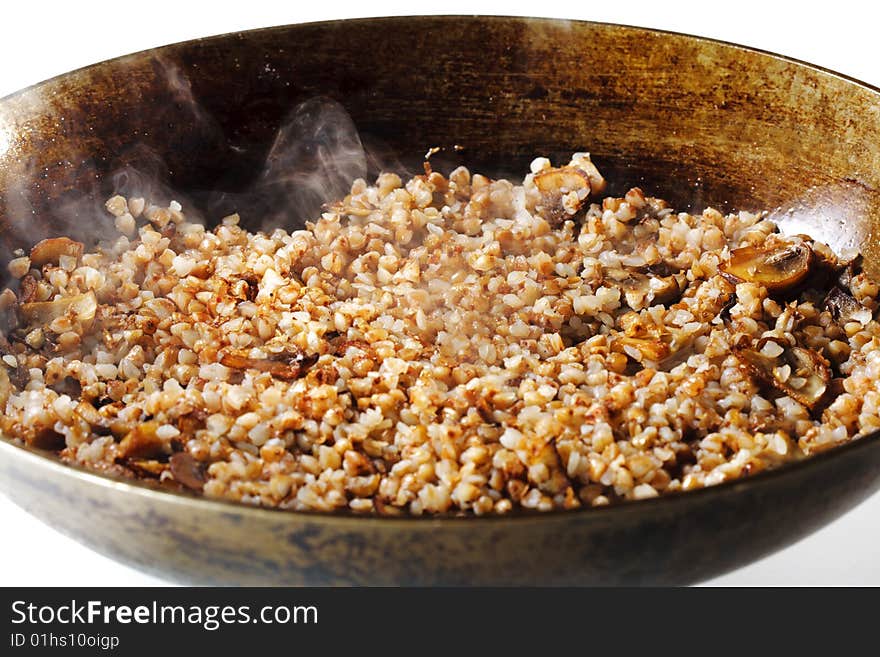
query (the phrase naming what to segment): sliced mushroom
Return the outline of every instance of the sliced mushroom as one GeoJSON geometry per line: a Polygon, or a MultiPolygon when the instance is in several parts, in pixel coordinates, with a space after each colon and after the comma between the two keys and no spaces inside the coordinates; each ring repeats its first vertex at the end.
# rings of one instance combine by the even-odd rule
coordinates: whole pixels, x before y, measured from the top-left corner
{"type": "Polygon", "coordinates": [[[687,276],[683,273],[678,273],[663,277],[650,277],[650,286],[653,293],[652,303],[669,305],[679,300],[687,285],[687,276]]]}
{"type": "Polygon", "coordinates": [[[871,311],[860,303],[848,293],[835,286],[829,292],[824,301],[825,307],[829,310],[836,321],[842,325],[852,321],[865,325],[872,319],[873,315],[871,311]]]}
{"type": "Polygon", "coordinates": [[[762,285],[772,292],[780,292],[793,288],[804,280],[809,273],[813,257],[812,249],[804,242],[784,242],[774,246],[760,245],[747,246],[731,251],[729,261],[720,265],[720,270],[735,282],[746,281],[762,285]]]}
{"type": "Polygon", "coordinates": [[[650,276],[636,271],[622,270],[608,272],[611,284],[620,290],[622,298],[632,310],[640,310],[653,304],[671,304],[678,300],[687,285],[686,275],[681,273],[664,276],[650,276]],[[618,272],[624,273],[622,278],[618,272]]]}
{"type": "Polygon", "coordinates": [[[813,255],[809,275],[801,287],[821,291],[825,291],[832,287],[845,269],[847,262],[841,262],[832,250],[826,244],[813,240],[807,236],[800,236],[810,247],[813,255]]]}
{"type": "Polygon", "coordinates": [[[65,376],[64,378],[53,384],[46,386],[60,395],[66,394],[73,399],[77,399],[81,396],[82,388],[80,381],[73,377],[69,376],[65,376]]]}
{"type": "Polygon", "coordinates": [[[100,413],[93,404],[87,401],[80,401],[76,407],[76,414],[84,421],[89,424],[93,432],[98,435],[108,435],[112,433],[110,420],[100,413]]]}
{"type": "Polygon", "coordinates": [[[118,457],[126,459],[152,459],[165,453],[165,443],[157,436],[158,422],[151,420],[138,425],[127,434],[119,444],[118,457]]]}
{"type": "Polygon", "coordinates": [[[829,362],[817,352],[800,347],[792,347],[782,338],[762,338],[754,348],[734,348],[733,353],[749,372],[763,383],[780,391],[812,410],[818,405],[826,393],[831,377],[829,362]]]}
{"type": "Polygon", "coordinates": [[[260,278],[252,272],[244,275],[231,285],[231,293],[238,298],[253,302],[259,292],[260,278]]]}
{"type": "Polygon", "coordinates": [[[15,367],[9,369],[7,364],[4,368],[8,368],[7,371],[11,384],[15,389],[22,390],[27,386],[30,381],[30,375],[27,367],[25,367],[20,364],[15,367]]]}
{"type": "Polygon", "coordinates": [[[665,261],[661,261],[654,264],[645,265],[639,269],[645,273],[648,273],[660,277],[665,277],[681,273],[680,268],[674,266],[665,261]]]}
{"type": "Polygon", "coordinates": [[[39,268],[46,264],[58,264],[62,255],[75,258],[78,262],[82,255],[84,250],[84,244],[65,237],[59,237],[57,238],[45,239],[37,243],[32,249],[30,253],[31,266],[39,268]]]}
{"type": "Polygon", "coordinates": [[[205,421],[209,414],[203,408],[195,408],[188,413],[183,414],[178,418],[177,427],[181,434],[181,438],[188,439],[194,436],[196,432],[205,426],[205,421]]]}
{"type": "Polygon", "coordinates": [[[65,436],[50,427],[46,427],[36,431],[31,438],[27,441],[29,446],[41,449],[56,451],[63,449],[66,445],[65,436]]]}
{"type": "Polygon", "coordinates": [[[590,176],[587,172],[580,168],[572,166],[560,167],[562,168],[549,169],[536,174],[533,179],[536,187],[542,194],[544,206],[549,218],[558,222],[568,216],[574,215],[586,202],[592,191],[590,176]]]}
{"type": "Polygon", "coordinates": [[[844,264],[838,279],[838,283],[840,287],[848,291],[854,277],[861,273],[862,262],[863,260],[861,253],[844,264]]]}
{"type": "Polygon", "coordinates": [[[815,412],[821,410],[822,414],[821,418],[823,422],[827,422],[831,419],[827,415],[829,406],[839,397],[847,392],[844,384],[845,378],[841,377],[831,378],[828,384],[828,388],[819,405],[812,410],[815,412]]]}
{"type": "Polygon", "coordinates": [[[586,174],[589,179],[591,188],[591,192],[594,196],[603,192],[606,186],[606,181],[597,168],[592,162],[588,153],[581,152],[573,155],[570,165],[574,166],[586,174]]]}
{"type": "Polygon", "coordinates": [[[534,181],[537,188],[544,194],[552,194],[557,193],[562,194],[574,191],[581,193],[585,197],[591,193],[591,185],[589,175],[582,169],[572,166],[548,169],[535,174],[534,181]]]}
{"type": "Polygon", "coordinates": [[[621,353],[640,363],[644,361],[650,361],[656,364],[665,363],[674,353],[674,337],[670,331],[646,320],[640,313],[629,311],[620,316],[619,321],[623,333],[614,334],[610,339],[610,348],[612,352],[621,353]]]}
{"type": "Polygon", "coordinates": [[[31,326],[48,324],[53,320],[64,315],[69,311],[73,313],[74,317],[85,325],[89,325],[95,317],[98,305],[97,298],[94,292],[89,292],[69,297],[64,297],[51,301],[22,303],[19,308],[20,317],[26,325],[31,326]]]}
{"type": "Polygon", "coordinates": [[[828,385],[831,379],[831,374],[828,361],[820,354],[812,350],[800,347],[795,347],[790,350],[793,374],[789,381],[789,389],[796,389],[796,393],[791,396],[811,408],[820,401],[828,389],[828,385]],[[799,380],[803,380],[802,385],[799,380]]]}
{"type": "Polygon", "coordinates": [[[263,372],[267,372],[276,378],[284,380],[294,380],[304,375],[311,366],[318,360],[318,356],[306,356],[299,352],[282,352],[278,354],[274,354],[267,358],[252,358],[236,352],[228,351],[222,355],[220,361],[222,365],[235,369],[253,369],[263,372]]]}
{"type": "Polygon", "coordinates": [[[153,459],[128,459],[126,465],[137,473],[142,475],[154,477],[159,477],[163,472],[169,468],[168,463],[163,462],[153,459]]]}
{"type": "Polygon", "coordinates": [[[179,452],[172,455],[169,460],[170,469],[173,476],[176,481],[190,489],[198,491],[202,490],[206,480],[204,465],[198,461],[187,452],[179,452]]]}
{"type": "Polygon", "coordinates": [[[670,345],[666,342],[659,338],[653,337],[640,338],[623,335],[618,335],[613,338],[611,342],[611,350],[618,353],[622,353],[628,356],[637,362],[650,361],[658,363],[669,357],[672,353],[670,345]]]}
{"type": "Polygon", "coordinates": [[[615,286],[620,290],[622,299],[628,306],[634,310],[640,310],[650,305],[650,283],[648,278],[641,275],[635,274],[620,282],[615,286]]]}

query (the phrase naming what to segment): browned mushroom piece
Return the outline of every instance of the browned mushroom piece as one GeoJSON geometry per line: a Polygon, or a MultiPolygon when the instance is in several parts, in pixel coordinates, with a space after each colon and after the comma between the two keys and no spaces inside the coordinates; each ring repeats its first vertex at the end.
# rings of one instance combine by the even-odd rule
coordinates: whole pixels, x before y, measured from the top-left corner
{"type": "Polygon", "coordinates": [[[653,295],[652,304],[663,304],[668,305],[679,300],[687,285],[687,276],[683,273],[678,273],[663,277],[651,277],[649,283],[653,295]]]}
{"type": "Polygon", "coordinates": [[[539,191],[545,194],[576,192],[583,192],[584,197],[591,193],[591,185],[589,175],[581,169],[573,166],[548,169],[535,174],[534,182],[539,191]]]}
{"type": "Polygon", "coordinates": [[[177,427],[183,439],[188,439],[194,436],[197,431],[204,427],[208,413],[202,408],[196,408],[178,417],[177,422],[177,427]]]}
{"type": "Polygon", "coordinates": [[[318,361],[318,356],[306,356],[299,352],[286,351],[277,354],[273,354],[266,358],[254,358],[246,356],[238,352],[228,351],[220,357],[221,364],[230,368],[243,370],[252,369],[262,372],[267,372],[276,378],[284,380],[293,380],[302,377],[314,363],[318,361]]]}
{"type": "Polygon", "coordinates": [[[837,322],[842,325],[855,320],[865,326],[873,317],[873,313],[848,293],[835,285],[829,292],[824,301],[824,305],[829,311],[837,322]]]}
{"type": "Polygon", "coordinates": [[[831,376],[830,363],[817,352],[800,347],[792,347],[782,338],[762,338],[754,348],[734,347],[733,353],[747,371],[764,384],[770,386],[783,393],[812,410],[817,406],[827,392],[831,376]]]}
{"type": "Polygon", "coordinates": [[[646,275],[631,271],[627,277],[615,282],[613,286],[619,288],[621,295],[621,300],[634,310],[640,310],[650,305],[651,297],[651,289],[650,280],[646,275]]]}
{"type": "Polygon", "coordinates": [[[31,438],[27,440],[28,445],[35,448],[56,451],[63,449],[66,445],[65,436],[50,427],[45,427],[36,431],[31,438]]]}
{"type": "Polygon", "coordinates": [[[106,435],[111,432],[110,427],[110,423],[107,418],[102,415],[92,404],[87,401],[80,401],[76,407],[76,414],[83,420],[90,425],[94,433],[101,435],[106,435]]]}
{"type": "Polygon", "coordinates": [[[820,354],[812,350],[800,347],[793,347],[790,351],[791,356],[789,360],[793,369],[793,375],[789,382],[789,389],[793,391],[792,397],[811,408],[820,401],[827,391],[831,378],[830,363],[820,354]],[[795,392],[795,385],[800,386],[795,392]],[[802,378],[803,384],[799,383],[802,378]]]}
{"type": "Polygon", "coordinates": [[[609,283],[620,290],[622,299],[632,310],[638,310],[656,304],[664,304],[668,305],[677,301],[681,296],[687,285],[686,275],[682,273],[672,274],[665,276],[650,276],[636,271],[620,270],[625,275],[621,276],[613,271],[609,273],[609,283]]]}
{"type": "Polygon", "coordinates": [[[842,264],[842,268],[838,278],[838,284],[842,289],[849,290],[854,277],[861,273],[863,258],[861,254],[859,254],[842,264]]]}
{"type": "Polygon", "coordinates": [[[53,238],[45,239],[39,242],[31,249],[30,256],[31,266],[39,268],[46,264],[58,264],[62,256],[67,256],[75,258],[78,261],[82,256],[84,249],[83,243],[64,237],[53,238]]]}
{"type": "Polygon", "coordinates": [[[151,420],[138,425],[127,434],[118,445],[118,457],[125,459],[152,459],[165,453],[165,445],[161,438],[157,437],[158,421],[151,420]]]}
{"type": "Polygon", "coordinates": [[[65,395],[65,394],[74,399],[78,399],[81,395],[82,391],[82,386],[79,380],[70,376],[65,376],[64,378],[53,384],[46,386],[60,395],[65,395]]]}
{"type": "Polygon", "coordinates": [[[826,291],[835,285],[848,263],[840,260],[828,245],[814,240],[805,234],[794,237],[801,239],[810,246],[812,253],[812,261],[810,265],[810,272],[802,287],[819,291],[826,291]]]}
{"type": "Polygon", "coordinates": [[[611,351],[619,353],[623,353],[638,362],[649,361],[658,363],[669,357],[672,352],[670,345],[661,338],[657,337],[634,337],[623,335],[618,335],[611,340],[611,351]]]}
{"type": "Polygon", "coordinates": [[[202,491],[206,479],[204,465],[186,452],[179,452],[172,455],[169,460],[170,471],[176,481],[188,488],[197,491],[202,491]]]}
{"type": "Polygon", "coordinates": [[[560,168],[565,169],[573,168],[578,170],[588,178],[590,185],[590,190],[592,195],[597,195],[604,191],[606,186],[606,181],[592,161],[589,154],[581,152],[573,155],[570,163],[565,167],[560,168]]]}
{"type": "Polygon", "coordinates": [[[6,364],[3,368],[7,368],[7,372],[13,389],[19,391],[23,390],[31,380],[28,368],[19,364],[15,367],[10,368],[6,364]]]}
{"type": "Polygon", "coordinates": [[[97,298],[94,292],[90,291],[85,293],[68,297],[64,297],[51,301],[23,303],[19,306],[19,313],[22,320],[27,326],[44,325],[72,311],[73,317],[88,327],[96,315],[98,304],[97,298]]]}
{"type": "Polygon", "coordinates": [[[752,245],[730,251],[730,260],[719,265],[722,273],[735,282],[749,282],[762,285],[772,292],[782,292],[795,287],[808,276],[813,259],[813,252],[809,245],[803,242],[779,242],[774,245],[752,245]]]}
{"type": "Polygon", "coordinates": [[[545,170],[534,175],[534,183],[537,189],[541,192],[545,209],[552,219],[559,219],[574,215],[586,202],[592,192],[591,180],[588,172],[573,165],[559,168],[545,170]]]}
{"type": "Polygon", "coordinates": [[[154,477],[158,477],[170,467],[167,463],[153,459],[128,459],[126,465],[137,473],[142,475],[154,477]]]}
{"type": "Polygon", "coordinates": [[[829,408],[839,397],[847,392],[844,383],[846,378],[840,377],[835,377],[830,380],[825,394],[820,401],[811,411],[814,417],[819,417],[822,422],[832,422],[829,412],[829,408]]]}
{"type": "Polygon", "coordinates": [[[661,303],[668,305],[679,300],[688,285],[687,273],[679,268],[664,261],[654,264],[645,266],[639,269],[650,276],[653,293],[653,303],[657,304],[661,303]]]}
{"type": "Polygon", "coordinates": [[[648,321],[638,312],[629,311],[620,316],[620,323],[623,333],[616,333],[610,337],[610,348],[612,352],[621,353],[640,363],[647,361],[658,364],[669,358],[673,353],[673,335],[666,329],[648,321]]]}

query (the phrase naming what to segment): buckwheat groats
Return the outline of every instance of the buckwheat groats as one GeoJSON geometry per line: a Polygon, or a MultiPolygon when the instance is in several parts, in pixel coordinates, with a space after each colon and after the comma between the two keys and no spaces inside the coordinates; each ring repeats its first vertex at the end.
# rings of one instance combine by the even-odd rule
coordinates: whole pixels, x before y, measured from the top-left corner
{"type": "Polygon", "coordinates": [[[446,177],[430,170],[405,182],[393,172],[380,175],[373,186],[357,179],[348,195],[300,230],[248,232],[233,214],[211,229],[187,219],[179,203],[160,208],[143,199],[115,196],[106,203],[120,233],[93,248],[63,237],[43,241],[7,264],[13,281],[0,295],[0,400],[2,433],[90,468],[250,504],[298,510],[346,510],[376,514],[484,514],[589,507],[713,485],[815,454],[880,428],[880,330],[873,318],[880,289],[860,271],[859,260],[804,236],[784,237],[764,214],[679,213],[634,187],[622,198],[601,197],[606,183],[586,154],[578,153],[563,167],[538,157],[521,185],[456,169],[446,177]]]}

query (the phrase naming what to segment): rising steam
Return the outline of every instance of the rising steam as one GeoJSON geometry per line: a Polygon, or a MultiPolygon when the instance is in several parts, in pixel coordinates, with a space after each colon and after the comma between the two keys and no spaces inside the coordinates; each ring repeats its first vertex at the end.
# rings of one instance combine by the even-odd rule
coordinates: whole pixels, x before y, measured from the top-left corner
{"type": "MultiPolygon", "coordinates": [[[[261,170],[247,190],[232,193],[219,189],[196,193],[197,202],[169,184],[169,168],[160,155],[142,143],[135,143],[117,154],[118,167],[112,174],[98,177],[92,153],[70,154],[70,162],[80,162],[92,169],[77,177],[84,182],[79,189],[53,203],[50,217],[39,217],[27,199],[26,181],[39,179],[40,173],[30,162],[20,162],[22,189],[5,189],[6,210],[11,219],[12,237],[8,242],[25,250],[45,237],[63,235],[84,242],[89,249],[117,234],[111,217],[103,207],[109,193],[131,198],[140,197],[163,207],[174,199],[182,204],[190,220],[199,221],[204,215],[216,220],[221,215],[217,210],[222,206],[225,212],[241,211],[248,226],[266,231],[280,226],[291,231],[319,217],[324,205],[345,197],[355,179],[366,177],[371,170],[385,169],[385,162],[365,148],[353,121],[341,104],[328,97],[314,97],[294,107],[280,126],[261,170]]],[[[177,108],[183,108],[191,129],[207,139],[226,142],[218,122],[195,97],[191,83],[181,70],[158,58],[153,65],[172,93],[177,108]]],[[[13,254],[4,245],[0,289],[9,281],[5,264],[13,254]]]]}
{"type": "Polygon", "coordinates": [[[266,160],[264,171],[256,183],[254,192],[275,201],[262,221],[264,228],[272,226],[295,226],[318,216],[324,204],[342,198],[347,194],[354,179],[366,177],[368,164],[367,155],[352,119],[338,102],[325,97],[317,97],[297,105],[278,132],[266,160]]]}

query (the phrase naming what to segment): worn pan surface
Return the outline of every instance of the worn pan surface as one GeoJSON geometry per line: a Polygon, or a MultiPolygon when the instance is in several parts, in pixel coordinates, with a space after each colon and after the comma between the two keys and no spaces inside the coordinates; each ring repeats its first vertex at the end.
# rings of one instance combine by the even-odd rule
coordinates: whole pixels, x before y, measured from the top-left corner
{"type": "MultiPolygon", "coordinates": [[[[285,116],[300,102],[321,94],[341,102],[380,161],[415,169],[429,146],[447,147],[432,163],[441,170],[455,159],[491,173],[520,175],[536,153],[560,159],[575,150],[589,149],[616,193],[636,184],[685,208],[777,209],[791,230],[808,231],[837,247],[859,246],[871,272],[878,275],[876,230],[880,214],[880,91],[837,74],[763,52],[688,36],[605,24],[514,18],[417,17],[295,25],[188,42],[128,56],[58,77],[0,101],[0,265],[36,238],[80,231],[91,207],[83,198],[100,199],[113,188],[113,174],[126,164],[148,170],[175,189],[202,203],[211,217],[233,209],[258,218],[261,201],[248,193],[285,116]]],[[[880,437],[874,435],[797,465],[705,490],[604,509],[502,518],[385,519],[272,511],[195,498],[106,478],[74,468],[0,438],[0,488],[25,509],[95,549],[160,576],[198,583],[315,584],[585,584],[694,582],[742,565],[806,535],[880,488],[880,437]]]]}

